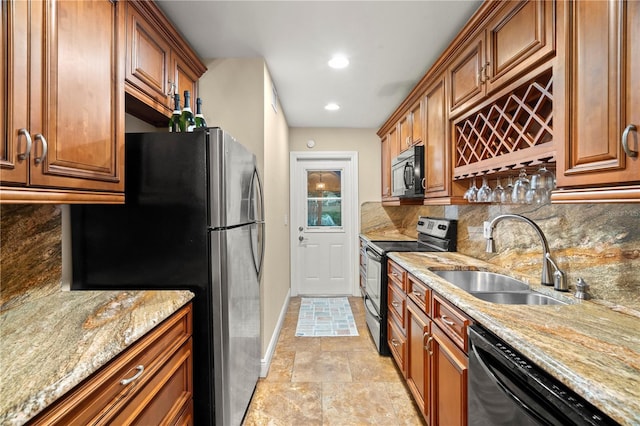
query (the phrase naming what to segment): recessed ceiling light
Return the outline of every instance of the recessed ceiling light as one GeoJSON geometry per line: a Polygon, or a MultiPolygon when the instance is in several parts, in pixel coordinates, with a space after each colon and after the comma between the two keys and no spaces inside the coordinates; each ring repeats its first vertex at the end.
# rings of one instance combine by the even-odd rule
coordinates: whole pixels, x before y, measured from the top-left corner
{"type": "Polygon", "coordinates": [[[329,111],[335,111],[340,109],[340,107],[338,104],[334,103],[328,103],[324,108],[329,111]]]}
{"type": "Polygon", "coordinates": [[[328,62],[329,66],[335,69],[339,69],[347,67],[349,65],[349,61],[347,57],[343,55],[334,55],[328,62]]]}

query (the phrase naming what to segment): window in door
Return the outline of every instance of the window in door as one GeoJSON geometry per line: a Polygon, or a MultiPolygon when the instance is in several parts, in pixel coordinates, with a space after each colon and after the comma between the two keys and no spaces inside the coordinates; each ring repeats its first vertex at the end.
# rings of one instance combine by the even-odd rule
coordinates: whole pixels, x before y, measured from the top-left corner
{"type": "Polygon", "coordinates": [[[322,229],[328,227],[342,227],[342,170],[307,170],[307,227],[310,228],[322,229]]]}

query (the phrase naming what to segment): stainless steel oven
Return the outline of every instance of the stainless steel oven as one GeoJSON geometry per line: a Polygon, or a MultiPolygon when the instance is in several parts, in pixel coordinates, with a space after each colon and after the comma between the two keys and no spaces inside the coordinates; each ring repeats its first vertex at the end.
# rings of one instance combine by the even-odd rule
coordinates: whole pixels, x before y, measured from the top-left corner
{"type": "Polygon", "coordinates": [[[457,221],[438,218],[420,217],[417,224],[418,240],[392,241],[370,241],[365,248],[366,280],[365,279],[364,300],[367,326],[381,355],[390,355],[387,339],[387,252],[416,252],[439,251],[456,251],[457,221]]]}
{"type": "Polygon", "coordinates": [[[521,426],[536,425],[614,425],[618,424],[581,397],[527,359],[492,333],[477,325],[473,325],[468,328],[470,346],[469,355],[468,384],[468,426],[502,425],[506,426],[517,425],[521,426]]]}

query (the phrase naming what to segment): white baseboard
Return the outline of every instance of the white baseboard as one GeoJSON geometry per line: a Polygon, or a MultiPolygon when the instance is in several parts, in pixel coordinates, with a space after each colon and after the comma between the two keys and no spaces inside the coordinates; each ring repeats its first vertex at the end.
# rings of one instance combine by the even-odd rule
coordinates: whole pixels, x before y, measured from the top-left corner
{"type": "Polygon", "coordinates": [[[261,368],[260,377],[266,377],[268,373],[270,365],[279,337],[285,318],[288,308],[290,300],[291,294],[291,290],[288,291],[286,298],[282,308],[273,334],[267,349],[265,356],[261,361],[261,368]]]}

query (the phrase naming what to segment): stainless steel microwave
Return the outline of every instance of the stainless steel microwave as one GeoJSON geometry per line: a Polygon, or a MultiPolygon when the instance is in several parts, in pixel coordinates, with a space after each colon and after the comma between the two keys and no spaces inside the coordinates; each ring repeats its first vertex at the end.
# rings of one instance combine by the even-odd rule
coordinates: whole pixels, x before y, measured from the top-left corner
{"type": "Polygon", "coordinates": [[[404,151],[392,160],[392,196],[406,198],[419,198],[424,196],[424,146],[414,146],[404,151]]]}

